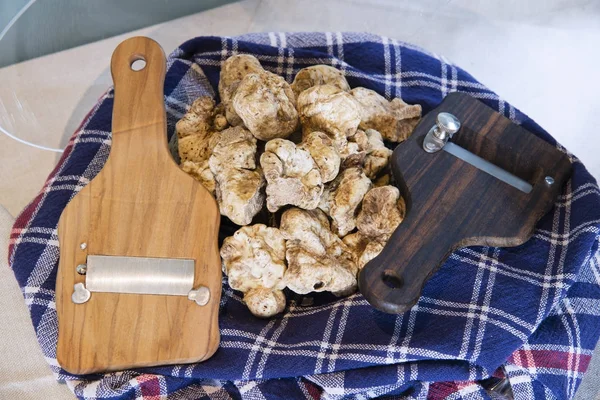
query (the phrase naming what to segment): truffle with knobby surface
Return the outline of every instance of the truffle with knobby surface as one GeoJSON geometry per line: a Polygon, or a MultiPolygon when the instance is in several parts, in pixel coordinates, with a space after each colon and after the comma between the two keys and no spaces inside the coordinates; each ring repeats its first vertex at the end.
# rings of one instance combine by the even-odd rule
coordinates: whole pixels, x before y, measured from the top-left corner
{"type": "Polygon", "coordinates": [[[308,151],[296,146],[293,142],[283,139],[274,139],[266,143],[265,151],[260,158],[260,163],[265,175],[267,182],[266,192],[267,196],[267,207],[269,211],[275,212],[281,207],[287,205],[294,205],[304,209],[313,209],[317,207],[323,188],[323,184],[320,172],[317,165],[308,151]]]}
{"type": "Polygon", "coordinates": [[[299,122],[295,96],[287,82],[281,77],[267,71],[246,75],[239,84],[232,100],[233,108],[245,125],[257,139],[267,141],[274,138],[285,138],[295,131],[299,122]]]}
{"type": "Polygon", "coordinates": [[[388,101],[376,92],[366,88],[358,87],[351,90],[350,93],[355,100],[360,104],[360,123],[359,127],[364,130],[371,129],[377,130],[387,140],[394,142],[400,142],[405,140],[411,134],[421,117],[422,110],[420,105],[409,105],[399,98],[388,101]]]}
{"type": "Polygon", "coordinates": [[[339,69],[326,65],[315,65],[301,69],[298,73],[297,73],[291,86],[293,91],[297,97],[305,90],[315,86],[328,84],[336,87],[344,91],[349,91],[350,87],[345,77],[339,69]]]}

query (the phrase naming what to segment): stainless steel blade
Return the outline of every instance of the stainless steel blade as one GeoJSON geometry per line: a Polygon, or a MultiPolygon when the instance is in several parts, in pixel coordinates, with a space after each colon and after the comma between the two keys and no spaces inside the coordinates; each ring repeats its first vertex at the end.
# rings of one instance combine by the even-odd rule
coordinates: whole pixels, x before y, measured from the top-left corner
{"type": "Polygon", "coordinates": [[[89,255],[87,259],[86,288],[91,292],[105,292],[165,295],[176,295],[187,296],[193,287],[194,279],[194,260],[188,259],[177,259],[157,258],[89,255]]]}
{"type": "Polygon", "coordinates": [[[443,147],[443,150],[487,173],[525,193],[530,193],[532,189],[532,185],[520,178],[512,174],[463,148],[451,142],[447,142],[443,147]]]}

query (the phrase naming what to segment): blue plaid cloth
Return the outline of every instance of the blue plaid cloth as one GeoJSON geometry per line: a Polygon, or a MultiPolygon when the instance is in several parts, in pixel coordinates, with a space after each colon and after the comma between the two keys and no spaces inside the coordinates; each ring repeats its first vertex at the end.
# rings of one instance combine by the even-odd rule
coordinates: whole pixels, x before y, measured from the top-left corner
{"type": "MultiPolygon", "coordinates": [[[[204,363],[151,368],[100,375],[70,376],[56,362],[57,322],[54,289],[59,252],[56,227],[66,203],[99,172],[107,158],[111,144],[111,117],[114,92],[106,92],[71,139],[61,160],[39,194],[18,219],[12,232],[9,259],[28,306],[40,345],[58,380],[65,381],[78,397],[89,399],[176,399],[369,398],[381,396],[417,399],[433,398],[466,399],[490,398],[478,381],[493,376],[508,376],[516,399],[567,399],[574,396],[600,334],[600,273],[598,251],[600,216],[600,192],[596,182],[573,155],[573,174],[551,212],[540,221],[532,239],[516,248],[469,247],[455,252],[425,286],[421,300],[404,315],[387,315],[374,310],[359,293],[340,300],[324,294],[311,296],[290,295],[286,312],[269,320],[255,319],[242,303],[240,294],[231,290],[225,281],[220,312],[221,345],[214,357],[204,363]]],[[[389,99],[399,97],[409,103],[421,104],[425,113],[436,107],[450,91],[466,92],[560,148],[542,128],[465,72],[443,58],[390,38],[358,33],[269,33],[234,37],[201,37],[186,42],[170,55],[164,90],[170,138],[174,134],[175,124],[199,95],[217,95],[220,66],[231,55],[243,53],[254,54],[265,68],[291,81],[300,68],[324,63],[341,69],[351,86],[372,88],[389,99]]],[[[225,236],[234,228],[224,224],[225,236]]]]}

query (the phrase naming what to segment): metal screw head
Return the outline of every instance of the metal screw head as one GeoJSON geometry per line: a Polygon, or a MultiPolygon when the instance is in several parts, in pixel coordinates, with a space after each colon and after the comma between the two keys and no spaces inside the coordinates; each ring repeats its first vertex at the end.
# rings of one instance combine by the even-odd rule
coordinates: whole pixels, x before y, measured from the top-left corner
{"type": "Polygon", "coordinates": [[[437,128],[441,131],[440,133],[444,132],[451,137],[460,129],[461,125],[459,120],[452,114],[446,112],[442,112],[437,115],[436,122],[437,128]]]}
{"type": "Polygon", "coordinates": [[[85,243],[81,243],[80,245],[80,249],[82,250],[85,250],[87,247],[87,243],[83,242],[85,243]]]}
{"type": "Polygon", "coordinates": [[[198,305],[203,306],[207,304],[210,298],[210,291],[207,287],[203,286],[198,287],[200,288],[190,290],[188,294],[188,299],[196,302],[198,305]]]}
{"type": "Polygon", "coordinates": [[[548,176],[546,176],[545,179],[545,183],[549,186],[554,184],[554,179],[552,177],[548,176]]]}
{"type": "Polygon", "coordinates": [[[76,268],[76,272],[81,275],[85,275],[87,271],[87,265],[85,264],[79,264],[76,268]]]}
{"type": "Polygon", "coordinates": [[[74,291],[72,295],[72,301],[76,304],[81,304],[86,302],[90,299],[91,295],[91,292],[87,289],[83,283],[76,283],[74,286],[74,291]]]}

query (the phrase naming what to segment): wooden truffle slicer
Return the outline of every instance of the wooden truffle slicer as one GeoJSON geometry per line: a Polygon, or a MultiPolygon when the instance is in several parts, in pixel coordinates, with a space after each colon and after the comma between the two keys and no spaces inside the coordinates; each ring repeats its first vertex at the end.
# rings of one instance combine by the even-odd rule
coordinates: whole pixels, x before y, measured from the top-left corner
{"type": "Polygon", "coordinates": [[[135,37],[122,42],[114,51],[111,62],[111,71],[114,83],[114,105],[112,123],[112,146],[108,160],[98,175],[73,198],[62,213],[58,227],[60,257],[56,287],[56,305],[59,326],[58,331],[57,359],[61,367],[71,373],[80,374],[168,364],[198,362],[211,357],[219,345],[218,311],[221,292],[221,269],[217,243],[220,218],[216,201],[202,185],[179,169],[168,151],[163,91],[166,63],[162,48],[150,38],[135,37]],[[132,64],[140,59],[146,62],[142,70],[134,70],[132,64]]]}
{"type": "Polygon", "coordinates": [[[550,210],[563,185],[570,175],[571,164],[566,154],[466,94],[454,93],[447,96],[440,106],[426,115],[408,140],[397,147],[392,156],[392,171],[401,193],[407,202],[407,213],[405,219],[395,231],[380,255],[366,264],[359,277],[360,291],[375,308],[388,313],[403,313],[417,302],[424,284],[453,251],[461,247],[477,245],[504,247],[518,246],[530,238],[539,219],[550,210]]]}

